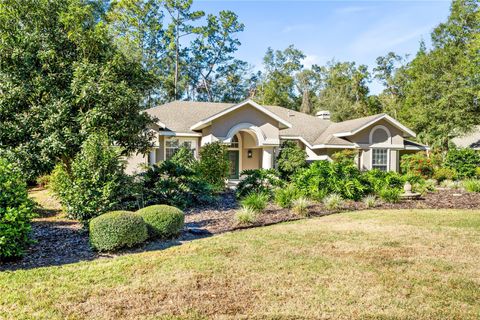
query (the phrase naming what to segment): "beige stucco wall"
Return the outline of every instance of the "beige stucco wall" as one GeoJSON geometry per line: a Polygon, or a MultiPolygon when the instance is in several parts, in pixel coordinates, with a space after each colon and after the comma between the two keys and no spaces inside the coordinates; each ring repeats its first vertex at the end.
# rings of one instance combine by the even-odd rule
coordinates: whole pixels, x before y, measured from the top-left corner
{"type": "Polygon", "coordinates": [[[262,153],[262,148],[257,148],[256,142],[253,136],[246,132],[240,132],[241,140],[241,170],[253,169],[257,169],[261,167],[262,153]],[[248,159],[248,149],[252,150],[252,157],[248,159]]]}
{"type": "Polygon", "coordinates": [[[148,155],[139,154],[135,154],[133,155],[132,155],[126,159],[126,164],[125,173],[131,175],[142,171],[140,166],[148,164],[148,155]]]}
{"type": "Polygon", "coordinates": [[[363,130],[352,136],[348,137],[348,140],[358,144],[370,144],[369,137],[370,137],[370,133],[375,126],[381,125],[386,127],[390,132],[392,139],[392,144],[397,145],[403,145],[403,140],[402,131],[395,127],[391,125],[388,121],[381,120],[363,130]]]}
{"type": "MultiPolygon", "coordinates": [[[[231,128],[241,123],[250,123],[260,128],[265,135],[266,139],[277,139],[278,141],[279,135],[278,122],[267,115],[253,107],[246,105],[219,118],[213,121],[210,129],[212,134],[217,137],[226,137],[231,128]]],[[[205,130],[206,131],[201,133],[204,135],[209,131],[205,130]]]]}

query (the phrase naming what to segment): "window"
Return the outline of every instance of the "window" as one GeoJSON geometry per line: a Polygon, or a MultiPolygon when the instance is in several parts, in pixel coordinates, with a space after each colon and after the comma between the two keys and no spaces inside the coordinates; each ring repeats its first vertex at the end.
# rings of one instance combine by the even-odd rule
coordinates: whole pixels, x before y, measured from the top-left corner
{"type": "Polygon", "coordinates": [[[384,171],[388,171],[388,150],[386,149],[372,149],[372,169],[378,169],[384,171]]]}
{"type": "Polygon", "coordinates": [[[237,136],[238,135],[234,135],[232,139],[230,144],[230,148],[239,148],[239,140],[237,136]]]}
{"type": "Polygon", "coordinates": [[[173,156],[180,148],[184,146],[190,149],[191,150],[193,155],[195,155],[195,147],[196,145],[194,140],[182,140],[175,138],[170,138],[165,141],[165,158],[166,160],[170,160],[173,156]]]}

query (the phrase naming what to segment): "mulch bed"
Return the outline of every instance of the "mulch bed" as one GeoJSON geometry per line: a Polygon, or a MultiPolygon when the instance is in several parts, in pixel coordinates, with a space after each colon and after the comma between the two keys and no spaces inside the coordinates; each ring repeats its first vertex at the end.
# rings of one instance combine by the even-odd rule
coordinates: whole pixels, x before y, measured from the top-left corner
{"type": "MultiPolygon", "coordinates": [[[[23,259],[0,264],[0,271],[5,270],[27,269],[45,266],[60,265],[99,258],[117,256],[122,254],[162,249],[198,238],[235,230],[255,227],[302,219],[287,209],[283,209],[273,204],[269,205],[254,224],[246,226],[238,225],[234,218],[238,205],[234,195],[231,191],[223,195],[218,203],[214,206],[195,208],[186,212],[186,223],[185,230],[179,239],[168,241],[156,241],[150,242],[141,247],[114,254],[98,254],[91,249],[88,242],[88,234],[78,222],[58,217],[50,214],[34,220],[32,226],[34,243],[27,251],[23,259]]],[[[405,200],[395,204],[383,203],[379,205],[374,209],[480,209],[480,193],[467,193],[461,190],[439,190],[438,192],[430,193],[418,200],[405,200]]],[[[315,203],[310,206],[309,211],[311,216],[321,216],[346,211],[363,210],[368,208],[361,202],[347,201],[342,210],[334,211],[328,210],[320,203],[315,203]]]]}

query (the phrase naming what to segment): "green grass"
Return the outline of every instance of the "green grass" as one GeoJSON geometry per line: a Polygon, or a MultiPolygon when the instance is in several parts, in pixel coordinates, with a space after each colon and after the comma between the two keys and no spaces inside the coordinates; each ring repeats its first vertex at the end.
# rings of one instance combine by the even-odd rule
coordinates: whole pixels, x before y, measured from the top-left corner
{"type": "Polygon", "coordinates": [[[257,318],[288,319],[303,318],[368,319],[478,319],[480,306],[480,211],[456,210],[404,210],[400,211],[367,211],[347,213],[224,234],[191,242],[162,251],[148,252],[62,266],[0,273],[0,318],[40,319],[44,318],[67,319],[128,318],[134,319],[183,318],[257,318]]]}

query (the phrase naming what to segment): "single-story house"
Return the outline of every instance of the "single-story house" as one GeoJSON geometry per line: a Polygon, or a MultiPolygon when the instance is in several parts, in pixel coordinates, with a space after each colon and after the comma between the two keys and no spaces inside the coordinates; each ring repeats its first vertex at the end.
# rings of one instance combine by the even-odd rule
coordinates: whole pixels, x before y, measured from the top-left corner
{"type": "Polygon", "coordinates": [[[127,172],[131,173],[138,170],[140,164],[152,165],[160,161],[170,159],[181,146],[188,146],[197,158],[201,146],[216,141],[220,141],[228,146],[231,168],[230,179],[238,179],[241,171],[246,169],[271,168],[275,166],[275,160],[281,143],[286,140],[294,141],[307,152],[309,161],[322,160],[330,160],[333,153],[346,149],[358,150],[357,163],[359,168],[363,170],[374,168],[390,171],[399,171],[399,157],[404,153],[410,153],[429,149],[428,147],[409,140],[415,133],[387,114],[381,114],[340,122],[331,122],[329,111],[322,111],[313,116],[281,107],[261,105],[251,100],[247,100],[238,104],[200,102],[174,101],[144,111],[158,120],[152,128],[156,134],[152,151],[146,155],[138,154],[128,159],[127,172]]]}
{"type": "Polygon", "coordinates": [[[480,126],[477,126],[470,132],[462,136],[452,139],[452,141],[457,147],[462,148],[471,148],[475,150],[480,150],[480,126]]]}

